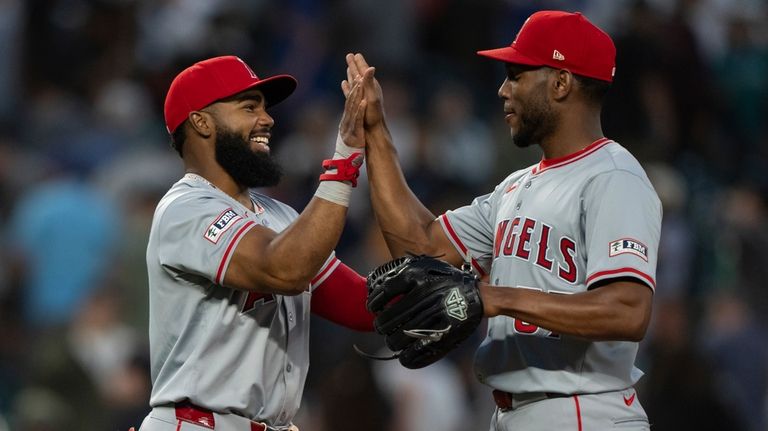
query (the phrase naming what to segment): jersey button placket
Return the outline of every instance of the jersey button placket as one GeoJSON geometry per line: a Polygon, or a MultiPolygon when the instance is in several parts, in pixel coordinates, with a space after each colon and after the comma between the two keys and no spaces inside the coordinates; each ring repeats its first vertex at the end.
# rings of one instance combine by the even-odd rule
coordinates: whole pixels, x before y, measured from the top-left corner
{"type": "MultiPolygon", "coordinates": [[[[515,206],[515,210],[520,210],[521,207],[523,202],[522,200],[524,197],[524,192],[523,194],[522,191],[518,194],[518,201],[515,206]]],[[[522,186],[526,189],[530,189],[533,180],[529,179],[522,186]]]]}

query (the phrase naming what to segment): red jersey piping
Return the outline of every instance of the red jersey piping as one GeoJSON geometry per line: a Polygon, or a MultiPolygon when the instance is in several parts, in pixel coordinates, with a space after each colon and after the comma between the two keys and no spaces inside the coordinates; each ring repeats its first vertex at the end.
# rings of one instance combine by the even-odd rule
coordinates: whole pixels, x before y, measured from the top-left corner
{"type": "Polygon", "coordinates": [[[245,225],[240,228],[233,236],[225,251],[224,255],[223,255],[215,278],[215,282],[220,285],[223,283],[223,276],[224,270],[229,260],[231,252],[232,252],[235,246],[239,241],[240,237],[248,230],[252,227],[255,226],[255,222],[249,220],[245,225]]]}
{"type": "MultiPolygon", "coordinates": [[[[451,225],[448,219],[445,214],[444,214],[439,217],[439,219],[442,225],[452,241],[459,249],[459,250],[464,257],[469,257],[469,252],[467,247],[463,243],[454,229],[451,225]]],[[[479,264],[474,258],[470,258],[472,265],[481,277],[485,275],[485,272],[479,264]]]]}
{"type": "Polygon", "coordinates": [[[582,431],[583,430],[582,423],[582,418],[580,404],[579,400],[577,395],[574,395],[573,398],[575,403],[575,407],[577,420],[578,431],[582,431]]]}
{"type": "Polygon", "coordinates": [[[560,167],[572,163],[585,157],[593,153],[604,146],[614,141],[604,137],[594,142],[582,149],[574,153],[562,157],[551,159],[542,159],[537,166],[534,167],[532,173],[537,174],[549,169],[560,167]]]}
{"type": "Polygon", "coordinates": [[[325,281],[330,274],[338,267],[341,262],[337,257],[333,257],[333,258],[311,281],[310,284],[311,287],[315,287],[325,281]]]}
{"type": "Polygon", "coordinates": [[[655,281],[652,277],[638,270],[633,268],[626,267],[612,270],[600,271],[593,274],[587,278],[586,283],[588,285],[596,279],[608,275],[613,275],[621,273],[631,273],[636,275],[647,281],[655,291],[656,286],[655,281]]]}

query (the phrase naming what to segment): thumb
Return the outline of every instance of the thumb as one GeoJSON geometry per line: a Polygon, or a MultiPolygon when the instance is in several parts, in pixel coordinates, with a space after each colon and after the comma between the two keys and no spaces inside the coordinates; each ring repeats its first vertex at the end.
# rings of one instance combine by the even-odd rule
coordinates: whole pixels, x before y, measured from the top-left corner
{"type": "Polygon", "coordinates": [[[369,90],[373,90],[375,80],[374,75],[375,77],[375,67],[368,67],[363,73],[363,83],[366,88],[366,90],[371,89],[369,90]]]}

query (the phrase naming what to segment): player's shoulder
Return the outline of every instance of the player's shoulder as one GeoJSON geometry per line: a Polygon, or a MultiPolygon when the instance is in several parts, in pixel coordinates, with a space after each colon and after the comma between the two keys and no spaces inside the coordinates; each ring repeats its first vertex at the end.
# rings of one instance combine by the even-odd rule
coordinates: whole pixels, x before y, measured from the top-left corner
{"type": "Polygon", "coordinates": [[[615,175],[619,176],[628,175],[634,176],[650,184],[650,182],[644,169],[641,164],[630,151],[615,141],[610,141],[597,151],[594,157],[592,157],[592,176],[605,175],[615,175]]]}
{"type": "Polygon", "coordinates": [[[606,160],[613,169],[643,172],[644,171],[640,163],[630,151],[616,141],[611,141],[606,145],[602,149],[606,157],[606,160]]]}
{"type": "Polygon", "coordinates": [[[205,216],[209,213],[222,211],[233,206],[233,202],[222,192],[210,184],[184,177],[175,183],[160,200],[156,208],[154,215],[155,224],[159,223],[164,219],[170,219],[177,221],[205,216]]]}
{"type": "Polygon", "coordinates": [[[615,141],[611,141],[602,148],[594,163],[594,167],[590,172],[587,184],[593,184],[596,182],[609,182],[626,186],[630,186],[633,184],[637,191],[645,190],[656,196],[655,190],[645,170],[641,164],[630,151],[615,141]]]}
{"type": "Polygon", "coordinates": [[[177,207],[196,203],[220,200],[225,201],[225,194],[209,184],[203,183],[186,178],[182,178],[170,187],[167,193],[161,198],[158,207],[166,206],[171,207],[177,207]]]}

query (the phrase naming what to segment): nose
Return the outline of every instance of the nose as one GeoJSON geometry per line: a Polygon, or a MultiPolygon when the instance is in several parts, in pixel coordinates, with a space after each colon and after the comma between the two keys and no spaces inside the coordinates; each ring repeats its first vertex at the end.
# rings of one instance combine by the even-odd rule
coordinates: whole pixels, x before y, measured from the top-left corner
{"type": "Polygon", "coordinates": [[[271,129],[274,125],[274,119],[265,111],[263,111],[262,115],[259,116],[257,123],[260,127],[268,128],[271,129]]]}
{"type": "Polygon", "coordinates": [[[508,92],[509,84],[509,80],[505,78],[505,79],[502,83],[497,92],[499,98],[505,99],[509,98],[509,90],[508,92]]]}

